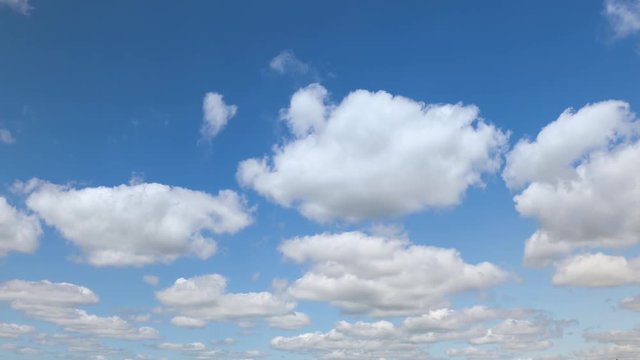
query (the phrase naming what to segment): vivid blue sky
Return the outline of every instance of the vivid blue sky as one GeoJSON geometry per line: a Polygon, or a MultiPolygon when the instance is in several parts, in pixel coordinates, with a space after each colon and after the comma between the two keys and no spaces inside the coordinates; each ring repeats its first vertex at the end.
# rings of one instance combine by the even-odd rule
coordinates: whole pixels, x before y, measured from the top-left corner
{"type": "Polygon", "coordinates": [[[5,359],[523,359],[640,359],[640,247],[640,120],[635,114],[640,103],[640,4],[639,0],[493,1],[143,1],[0,0],[0,358],[5,359]]]}

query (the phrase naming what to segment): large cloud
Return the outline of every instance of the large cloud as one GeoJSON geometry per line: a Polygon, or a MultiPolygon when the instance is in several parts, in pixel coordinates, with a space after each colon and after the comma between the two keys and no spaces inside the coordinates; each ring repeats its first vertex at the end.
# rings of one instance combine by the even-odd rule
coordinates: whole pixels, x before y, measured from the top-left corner
{"type": "Polygon", "coordinates": [[[296,304],[276,294],[265,292],[231,293],[226,291],[227,280],[219,274],[210,274],[187,279],[183,278],[177,279],[172,286],[163,290],[156,292],[156,298],[173,313],[178,314],[172,321],[173,325],[188,327],[203,327],[210,321],[219,321],[277,317],[291,313],[296,304]]]}
{"type": "Polygon", "coordinates": [[[6,199],[0,196],[0,257],[5,256],[8,252],[12,251],[29,253],[35,251],[38,246],[38,239],[42,233],[39,221],[36,216],[26,214],[16,209],[7,203],[6,199]]]}
{"type": "Polygon", "coordinates": [[[12,309],[22,312],[29,317],[58,325],[69,331],[82,333],[111,338],[131,340],[155,338],[158,334],[155,329],[148,327],[137,328],[118,316],[103,317],[90,314],[76,307],[82,305],[96,304],[100,299],[88,288],[68,283],[56,283],[45,281],[10,280],[0,284],[0,301],[8,302],[12,309]]]}
{"type": "Polygon", "coordinates": [[[181,256],[192,254],[204,259],[212,255],[216,249],[216,244],[209,234],[234,233],[252,223],[250,213],[241,197],[233,191],[223,190],[215,196],[203,192],[153,183],[146,183],[108,187],[90,187],[78,189],[35,180],[25,186],[29,194],[25,203],[50,225],[58,229],[64,237],[80,247],[85,261],[96,266],[119,266],[142,265],[161,262],[168,263],[181,256]]]}
{"type": "Polygon", "coordinates": [[[291,239],[282,243],[279,248],[285,257],[299,263],[310,262],[310,269],[290,286],[289,293],[299,299],[327,301],[348,313],[366,313],[376,316],[391,316],[416,314],[447,303],[450,295],[464,291],[488,289],[506,280],[509,274],[490,263],[484,262],[476,265],[465,263],[456,250],[411,244],[407,239],[371,236],[358,232],[348,232],[338,234],[323,234],[291,239]]]}
{"type": "Polygon", "coordinates": [[[475,106],[451,105],[429,105],[399,96],[393,96],[383,91],[373,92],[358,90],[349,94],[338,104],[328,103],[326,89],[316,83],[296,92],[292,97],[290,107],[282,112],[293,136],[292,140],[276,148],[272,157],[245,160],[239,166],[237,176],[241,184],[251,187],[263,195],[283,206],[296,206],[304,216],[319,221],[327,221],[337,218],[352,220],[400,215],[431,207],[446,207],[459,203],[467,187],[482,184],[481,174],[495,172],[499,166],[499,153],[506,139],[506,135],[478,118],[478,110],[475,106]]]}
{"type": "Polygon", "coordinates": [[[539,229],[528,239],[525,251],[525,263],[534,266],[546,265],[550,260],[567,254],[578,248],[617,247],[634,245],[640,241],[640,209],[637,205],[640,199],[640,144],[637,140],[640,124],[627,103],[619,101],[606,101],[585,106],[578,111],[567,110],[555,121],[543,128],[534,141],[521,140],[509,154],[503,176],[509,185],[515,189],[525,187],[523,191],[514,197],[518,212],[524,216],[533,218],[539,223],[539,229]]]}

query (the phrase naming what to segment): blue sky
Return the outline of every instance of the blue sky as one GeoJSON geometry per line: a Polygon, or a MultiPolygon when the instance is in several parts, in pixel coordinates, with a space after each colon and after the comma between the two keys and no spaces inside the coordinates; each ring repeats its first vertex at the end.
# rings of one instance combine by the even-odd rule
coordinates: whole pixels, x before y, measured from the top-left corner
{"type": "Polygon", "coordinates": [[[0,255],[0,358],[7,359],[521,359],[636,359],[640,357],[640,247],[640,119],[635,113],[640,103],[640,4],[637,0],[360,2],[240,1],[78,1],[0,0],[0,255]]]}

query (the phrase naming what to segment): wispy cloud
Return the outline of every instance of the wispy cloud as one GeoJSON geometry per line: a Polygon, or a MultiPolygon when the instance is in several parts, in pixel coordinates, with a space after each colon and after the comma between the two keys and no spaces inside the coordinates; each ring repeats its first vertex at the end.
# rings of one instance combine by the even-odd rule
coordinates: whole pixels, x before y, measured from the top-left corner
{"type": "Polygon", "coordinates": [[[605,0],[605,14],[609,21],[616,36],[621,38],[629,36],[640,32],[640,0],[605,0]]]}
{"type": "Polygon", "coordinates": [[[308,74],[310,71],[310,66],[306,63],[297,58],[293,52],[289,50],[285,50],[280,53],[270,61],[270,68],[271,70],[280,74],[308,74]]]}
{"type": "Polygon", "coordinates": [[[11,144],[15,143],[16,140],[15,139],[9,130],[0,128],[0,142],[4,143],[5,144],[11,144]]]}
{"type": "Polygon", "coordinates": [[[13,10],[21,14],[25,15],[29,15],[33,9],[33,7],[29,4],[29,0],[0,0],[0,6],[4,7],[8,7],[13,10]]]}

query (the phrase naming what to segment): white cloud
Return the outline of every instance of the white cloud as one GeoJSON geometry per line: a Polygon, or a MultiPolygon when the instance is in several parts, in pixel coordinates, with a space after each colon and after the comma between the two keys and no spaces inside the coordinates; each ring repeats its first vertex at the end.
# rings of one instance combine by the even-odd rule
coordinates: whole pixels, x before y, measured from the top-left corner
{"type": "Polygon", "coordinates": [[[292,51],[285,50],[272,59],[269,64],[272,71],[274,71],[280,74],[307,74],[310,70],[309,65],[305,63],[298,59],[292,51]]]}
{"type": "Polygon", "coordinates": [[[458,204],[469,186],[482,184],[482,174],[495,172],[500,164],[500,152],[506,140],[506,135],[478,118],[478,110],[475,106],[451,105],[429,105],[382,91],[374,92],[359,89],[349,94],[338,104],[328,103],[326,89],[316,83],[296,92],[292,97],[290,107],[281,112],[294,137],[281,146],[276,146],[272,157],[248,159],[240,163],[237,174],[239,182],[254,189],[279,205],[297,207],[304,216],[317,221],[327,221],[337,218],[351,220],[395,216],[418,211],[428,207],[439,208],[458,204]]]}
{"type": "Polygon", "coordinates": [[[150,275],[144,275],[143,277],[143,281],[148,284],[151,285],[157,285],[159,282],[159,278],[158,276],[150,275]]]}
{"type": "Polygon", "coordinates": [[[521,215],[533,218],[538,222],[538,230],[528,239],[525,251],[525,264],[532,266],[545,266],[553,259],[566,255],[579,248],[612,247],[630,246],[640,242],[640,209],[636,205],[640,199],[640,144],[638,138],[640,123],[630,109],[628,104],[620,101],[606,101],[585,106],[578,111],[567,110],[559,118],[542,129],[535,141],[521,140],[509,154],[503,176],[511,188],[525,187],[523,191],[514,197],[516,208],[521,215]]]}
{"type": "Polygon", "coordinates": [[[209,140],[215,137],[226,125],[230,119],[234,117],[238,109],[237,105],[228,105],[225,103],[221,94],[212,92],[208,92],[205,96],[203,102],[203,124],[200,131],[203,138],[209,140]]]}
{"type": "Polygon", "coordinates": [[[628,310],[640,312],[640,296],[637,296],[633,297],[629,297],[625,298],[620,301],[620,306],[628,310]]]}
{"type": "Polygon", "coordinates": [[[29,0],[0,0],[0,6],[5,6],[10,8],[15,11],[24,15],[29,15],[33,7],[29,4],[29,0]]]}
{"type": "Polygon", "coordinates": [[[130,340],[156,338],[158,333],[155,329],[148,327],[137,328],[118,316],[103,317],[90,314],[83,310],[75,308],[76,306],[94,304],[98,303],[98,297],[88,288],[68,283],[53,283],[45,280],[41,281],[10,280],[0,284],[0,301],[8,302],[12,309],[22,312],[30,318],[49,322],[61,326],[67,331],[96,335],[96,336],[130,340]]]}
{"type": "Polygon", "coordinates": [[[157,345],[158,349],[177,352],[182,354],[182,355],[196,359],[238,359],[247,360],[259,358],[265,356],[259,351],[255,350],[239,352],[233,352],[207,348],[202,342],[182,343],[175,343],[165,342],[157,345]]]}
{"type": "Polygon", "coordinates": [[[319,359],[428,359],[432,358],[425,352],[425,345],[456,340],[479,346],[492,346],[487,350],[476,347],[477,351],[450,350],[449,356],[467,356],[471,358],[480,358],[471,356],[484,354],[496,359],[514,358],[515,354],[539,350],[551,346],[553,339],[561,337],[565,328],[569,323],[550,319],[534,311],[490,309],[478,307],[457,311],[449,309],[442,309],[439,314],[431,314],[430,317],[440,317],[448,321],[447,317],[456,318],[455,324],[440,325],[435,322],[424,328],[411,326],[411,320],[406,318],[399,327],[388,321],[366,322],[354,322],[340,321],[327,333],[318,332],[306,333],[290,337],[279,336],[272,339],[271,346],[277,349],[297,353],[310,354],[319,359]],[[493,326],[486,326],[498,319],[504,319],[493,326]],[[503,318],[509,314],[516,315],[520,318],[503,318]]]}
{"type": "Polygon", "coordinates": [[[201,328],[206,326],[207,322],[203,320],[189,317],[181,316],[177,316],[172,318],[170,322],[174,325],[179,327],[194,328],[201,328]]]}
{"type": "Polygon", "coordinates": [[[625,37],[640,32],[640,0],[605,0],[605,14],[609,21],[617,37],[625,37]]]}
{"type": "Polygon", "coordinates": [[[625,360],[634,360],[640,358],[640,329],[634,329],[632,330],[613,330],[598,332],[586,333],[584,338],[588,341],[601,343],[609,345],[603,348],[596,348],[580,351],[576,354],[586,360],[614,359],[625,360]]]}
{"type": "Polygon", "coordinates": [[[640,282],[640,259],[634,259],[628,262],[625,257],[619,256],[611,256],[600,253],[594,254],[583,254],[570,257],[559,263],[553,276],[552,280],[555,285],[591,287],[609,287],[640,282]]]}
{"type": "Polygon", "coordinates": [[[417,314],[447,303],[450,295],[460,292],[487,289],[499,284],[508,278],[508,274],[491,263],[485,262],[474,265],[465,263],[456,250],[411,244],[407,239],[377,237],[358,232],[347,232],[338,234],[324,234],[296,238],[285,241],[278,247],[286,258],[299,263],[310,262],[310,270],[289,286],[289,293],[296,298],[308,300],[327,301],[348,313],[367,313],[373,316],[392,316],[417,314]]]}
{"type": "Polygon", "coordinates": [[[40,181],[32,181],[24,187],[30,192],[25,203],[48,224],[55,227],[64,237],[80,247],[85,261],[96,266],[137,266],[155,263],[169,263],[181,256],[192,254],[204,259],[214,254],[217,245],[209,234],[234,233],[249,225],[252,219],[244,201],[237,193],[229,190],[220,191],[216,197],[203,192],[153,183],[145,183],[112,187],[90,187],[78,189],[68,186],[62,186],[40,181]]]}
{"type": "Polygon", "coordinates": [[[270,327],[289,330],[303,328],[311,323],[309,316],[303,313],[299,312],[293,312],[293,313],[272,317],[267,319],[267,322],[270,327]]]}
{"type": "Polygon", "coordinates": [[[22,335],[33,332],[35,330],[34,327],[26,325],[21,325],[13,323],[4,323],[0,322],[0,338],[16,338],[22,335]]]}
{"type": "Polygon", "coordinates": [[[295,303],[268,292],[226,293],[226,279],[218,274],[210,274],[187,279],[180,278],[169,288],[156,292],[156,298],[173,313],[178,314],[172,321],[173,325],[194,327],[210,321],[220,321],[244,319],[263,318],[286,315],[294,309],[295,303]]]}
{"type": "Polygon", "coordinates": [[[553,182],[570,177],[574,174],[573,164],[595,150],[607,149],[609,144],[631,134],[638,126],[633,123],[634,117],[627,103],[620,101],[605,101],[588,105],[576,111],[572,109],[567,109],[554,121],[547,125],[540,131],[535,140],[521,139],[507,156],[507,160],[503,175],[504,179],[511,188],[516,188],[533,182],[553,182]]]}
{"type": "Polygon", "coordinates": [[[30,253],[36,250],[38,246],[38,239],[42,234],[42,230],[39,222],[36,216],[27,214],[16,209],[7,203],[6,199],[0,196],[0,257],[7,255],[7,253],[13,251],[26,253],[30,253]]]}
{"type": "Polygon", "coordinates": [[[0,128],[0,142],[4,143],[5,144],[11,144],[15,143],[16,140],[15,139],[12,135],[10,131],[6,129],[0,128]]]}

